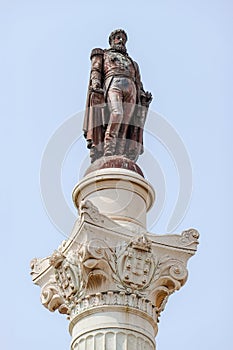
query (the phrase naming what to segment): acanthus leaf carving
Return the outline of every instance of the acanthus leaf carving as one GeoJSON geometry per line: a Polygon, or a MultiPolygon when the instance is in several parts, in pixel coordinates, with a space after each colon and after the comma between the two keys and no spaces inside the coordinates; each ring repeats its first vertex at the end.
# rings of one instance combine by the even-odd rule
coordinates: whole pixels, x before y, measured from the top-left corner
{"type": "Polygon", "coordinates": [[[53,278],[49,278],[51,279],[42,287],[41,292],[41,301],[42,303],[49,311],[53,312],[58,309],[59,312],[62,313],[68,314],[69,313],[69,309],[65,302],[65,300],[61,295],[61,291],[55,280],[53,278]]]}
{"type": "Polygon", "coordinates": [[[159,317],[161,311],[163,311],[169,297],[174,291],[178,290],[183,286],[186,281],[188,276],[188,272],[186,267],[184,263],[178,259],[172,258],[168,254],[159,259],[156,272],[150,285],[148,289],[148,297],[152,299],[155,304],[157,311],[159,317]]]}
{"type": "MultiPolygon", "coordinates": [[[[98,293],[107,293],[104,303],[108,304],[108,298],[115,298],[111,303],[117,305],[118,293],[122,293],[127,296],[131,295],[149,301],[154,305],[157,318],[163,310],[169,297],[174,291],[179,290],[186,281],[188,274],[185,262],[176,258],[173,254],[166,254],[154,247],[152,242],[144,232],[139,236],[128,241],[124,240],[113,247],[109,246],[106,240],[95,238],[73,245],[73,249],[67,251],[64,245],[54,252],[50,258],[46,258],[46,263],[50,268],[50,278],[49,282],[42,286],[41,297],[42,304],[51,311],[58,309],[59,312],[68,314],[73,313],[80,300],[87,300],[89,295],[95,295],[98,299],[98,293]]],[[[32,267],[37,274],[40,270],[40,260],[45,264],[41,259],[33,259],[32,267]]],[[[189,232],[182,236],[186,240],[196,232],[189,232]]]]}
{"type": "Polygon", "coordinates": [[[109,285],[111,281],[111,276],[114,269],[114,254],[113,250],[109,247],[105,241],[98,239],[93,239],[87,243],[82,245],[79,252],[79,256],[83,269],[82,271],[86,286],[87,289],[93,291],[102,286],[102,290],[105,284],[109,285]]]}
{"type": "Polygon", "coordinates": [[[50,264],[51,265],[55,267],[53,268],[58,268],[62,263],[64,261],[65,257],[59,250],[55,250],[53,254],[51,256],[49,260],[50,264]]]}

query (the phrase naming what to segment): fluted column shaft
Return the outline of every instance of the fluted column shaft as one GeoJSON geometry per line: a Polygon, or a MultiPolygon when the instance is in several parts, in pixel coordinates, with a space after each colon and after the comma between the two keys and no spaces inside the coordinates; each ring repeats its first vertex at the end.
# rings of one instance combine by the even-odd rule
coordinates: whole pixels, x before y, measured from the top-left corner
{"type": "Polygon", "coordinates": [[[148,315],[142,311],[131,308],[115,306],[106,307],[93,308],[73,318],[70,325],[70,330],[72,337],[71,350],[155,350],[155,338],[157,331],[157,326],[154,320],[148,315]]]}

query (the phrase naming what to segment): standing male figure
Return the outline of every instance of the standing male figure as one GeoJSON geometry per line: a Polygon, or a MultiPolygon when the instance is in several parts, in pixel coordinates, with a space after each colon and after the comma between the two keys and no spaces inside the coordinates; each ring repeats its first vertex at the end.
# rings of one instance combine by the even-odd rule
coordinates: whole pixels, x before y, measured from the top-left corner
{"type": "Polygon", "coordinates": [[[142,133],[148,107],[152,99],[151,94],[143,90],[138,65],[127,53],[126,47],[127,35],[124,30],[119,29],[112,32],[109,37],[110,48],[105,50],[97,48],[92,50],[91,55],[91,70],[86,112],[84,120],[84,135],[88,141],[88,146],[91,150],[91,157],[93,161],[103,156],[121,155],[130,159],[136,161],[138,156],[143,151],[142,144],[142,133]]]}

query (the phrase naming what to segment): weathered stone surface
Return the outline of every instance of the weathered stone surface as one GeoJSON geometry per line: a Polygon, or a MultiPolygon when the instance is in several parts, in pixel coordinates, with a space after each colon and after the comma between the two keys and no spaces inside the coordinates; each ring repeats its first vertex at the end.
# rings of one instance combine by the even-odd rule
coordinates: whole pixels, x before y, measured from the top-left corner
{"type": "MultiPolygon", "coordinates": [[[[32,259],[32,274],[33,282],[41,287],[41,303],[51,311],[57,310],[61,313],[67,314],[71,322],[70,329],[73,341],[72,349],[82,349],[82,343],[89,341],[95,344],[102,342],[112,335],[116,341],[116,349],[125,349],[117,346],[118,334],[121,334],[125,344],[132,343],[127,349],[134,343],[139,340],[149,349],[154,349],[154,339],[156,335],[158,318],[164,308],[169,296],[184,285],[188,277],[187,261],[195,253],[198,242],[198,232],[193,229],[185,231],[179,235],[154,235],[142,230],[138,234],[132,224],[132,230],[123,226],[100,213],[90,200],[80,202],[80,216],[69,239],[63,242],[59,248],[49,257],[44,259],[32,259]],[[114,321],[108,322],[109,313],[114,321]],[[98,318],[98,331],[94,328],[98,318]],[[81,332],[83,328],[87,328],[85,335],[81,332]],[[128,320],[132,318],[131,330],[128,320]],[[134,330],[136,321],[138,329],[134,330]],[[127,314],[128,321],[124,321],[127,314]],[[139,336],[142,332],[146,336],[139,336]]],[[[90,345],[90,349],[99,349],[90,345]]],[[[111,350],[110,346],[105,348],[111,350]]]]}

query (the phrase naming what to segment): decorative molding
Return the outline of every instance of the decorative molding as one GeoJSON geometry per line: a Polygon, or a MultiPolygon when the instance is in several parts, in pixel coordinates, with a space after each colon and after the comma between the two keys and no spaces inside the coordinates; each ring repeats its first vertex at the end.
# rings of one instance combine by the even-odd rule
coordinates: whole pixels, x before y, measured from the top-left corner
{"type": "Polygon", "coordinates": [[[50,311],[53,312],[58,309],[59,312],[63,314],[67,314],[68,312],[68,307],[65,302],[65,300],[61,295],[61,291],[55,280],[50,279],[49,282],[44,285],[41,290],[41,301],[44,306],[50,311]]]}
{"type": "Polygon", "coordinates": [[[133,308],[145,311],[148,315],[153,316],[156,321],[163,310],[170,295],[184,285],[189,274],[186,267],[188,258],[193,255],[192,251],[198,243],[199,233],[194,229],[185,230],[181,235],[173,235],[155,236],[141,233],[137,236],[123,235],[121,225],[115,224],[114,231],[108,228],[108,221],[113,221],[99,213],[98,209],[88,200],[82,202],[80,207],[81,219],[77,228],[79,234],[74,234],[72,240],[62,242],[60,246],[50,257],[42,259],[33,259],[31,265],[33,282],[41,286],[41,300],[43,305],[51,311],[57,310],[61,313],[65,313],[72,316],[94,306],[107,305],[127,305],[133,308]],[[98,229],[92,225],[96,222],[98,229]],[[88,223],[83,225],[83,221],[88,223]],[[112,239],[114,234],[114,242],[112,239]]]}
{"type": "MultiPolygon", "coordinates": [[[[70,314],[75,312],[79,313],[89,307],[97,305],[128,305],[139,309],[146,312],[150,315],[157,318],[165,306],[169,295],[180,288],[186,281],[188,274],[185,264],[180,260],[173,258],[168,255],[160,257],[153,253],[152,244],[145,234],[128,242],[124,241],[116,247],[110,248],[105,241],[96,238],[78,245],[78,249],[72,250],[65,254],[58,250],[53,253],[49,260],[52,271],[49,282],[42,286],[41,296],[42,304],[51,311],[58,309],[59,312],[70,314]]],[[[37,270],[40,270],[37,261],[36,266],[37,270]]]]}
{"type": "Polygon", "coordinates": [[[81,218],[85,215],[90,217],[89,218],[94,222],[102,223],[104,222],[103,218],[100,217],[103,216],[99,211],[97,207],[89,200],[82,200],[79,207],[80,214],[81,218]]]}
{"type": "Polygon", "coordinates": [[[153,243],[157,245],[161,245],[161,246],[174,248],[178,250],[183,249],[181,250],[187,251],[193,255],[196,252],[197,248],[199,235],[198,231],[192,228],[182,232],[180,235],[176,234],[156,235],[149,234],[149,236],[153,243]]]}
{"type": "Polygon", "coordinates": [[[157,333],[160,314],[164,309],[170,295],[181,288],[185,283],[188,277],[187,262],[197,249],[199,234],[195,229],[186,230],[180,234],[156,235],[147,233],[145,228],[131,222],[126,226],[120,224],[100,213],[97,207],[88,199],[80,203],[80,217],[77,221],[69,239],[61,243],[57,250],[49,257],[42,259],[34,258],[31,263],[31,273],[33,282],[41,287],[41,302],[51,312],[57,311],[62,314],[66,314],[70,322],[69,330],[72,335],[71,350],[97,350],[101,349],[110,350],[125,350],[155,350],[155,337],[157,333]]]}
{"type": "Polygon", "coordinates": [[[198,244],[199,234],[199,232],[195,229],[191,228],[191,229],[186,230],[181,233],[180,242],[184,245],[188,247],[188,246],[193,244],[194,243],[198,244]]]}
{"type": "Polygon", "coordinates": [[[50,263],[49,261],[50,257],[45,257],[47,258],[33,258],[30,263],[31,272],[30,273],[33,281],[35,281],[38,276],[42,274],[50,267],[50,263]]]}
{"type": "Polygon", "coordinates": [[[158,318],[157,317],[155,305],[153,305],[151,301],[147,299],[136,294],[128,294],[123,291],[107,291],[107,292],[92,294],[94,295],[88,295],[83,298],[76,301],[73,306],[71,310],[71,315],[72,317],[76,315],[80,314],[84,311],[91,309],[95,307],[110,306],[123,306],[137,309],[141,311],[145,312],[154,319],[158,318]]]}

